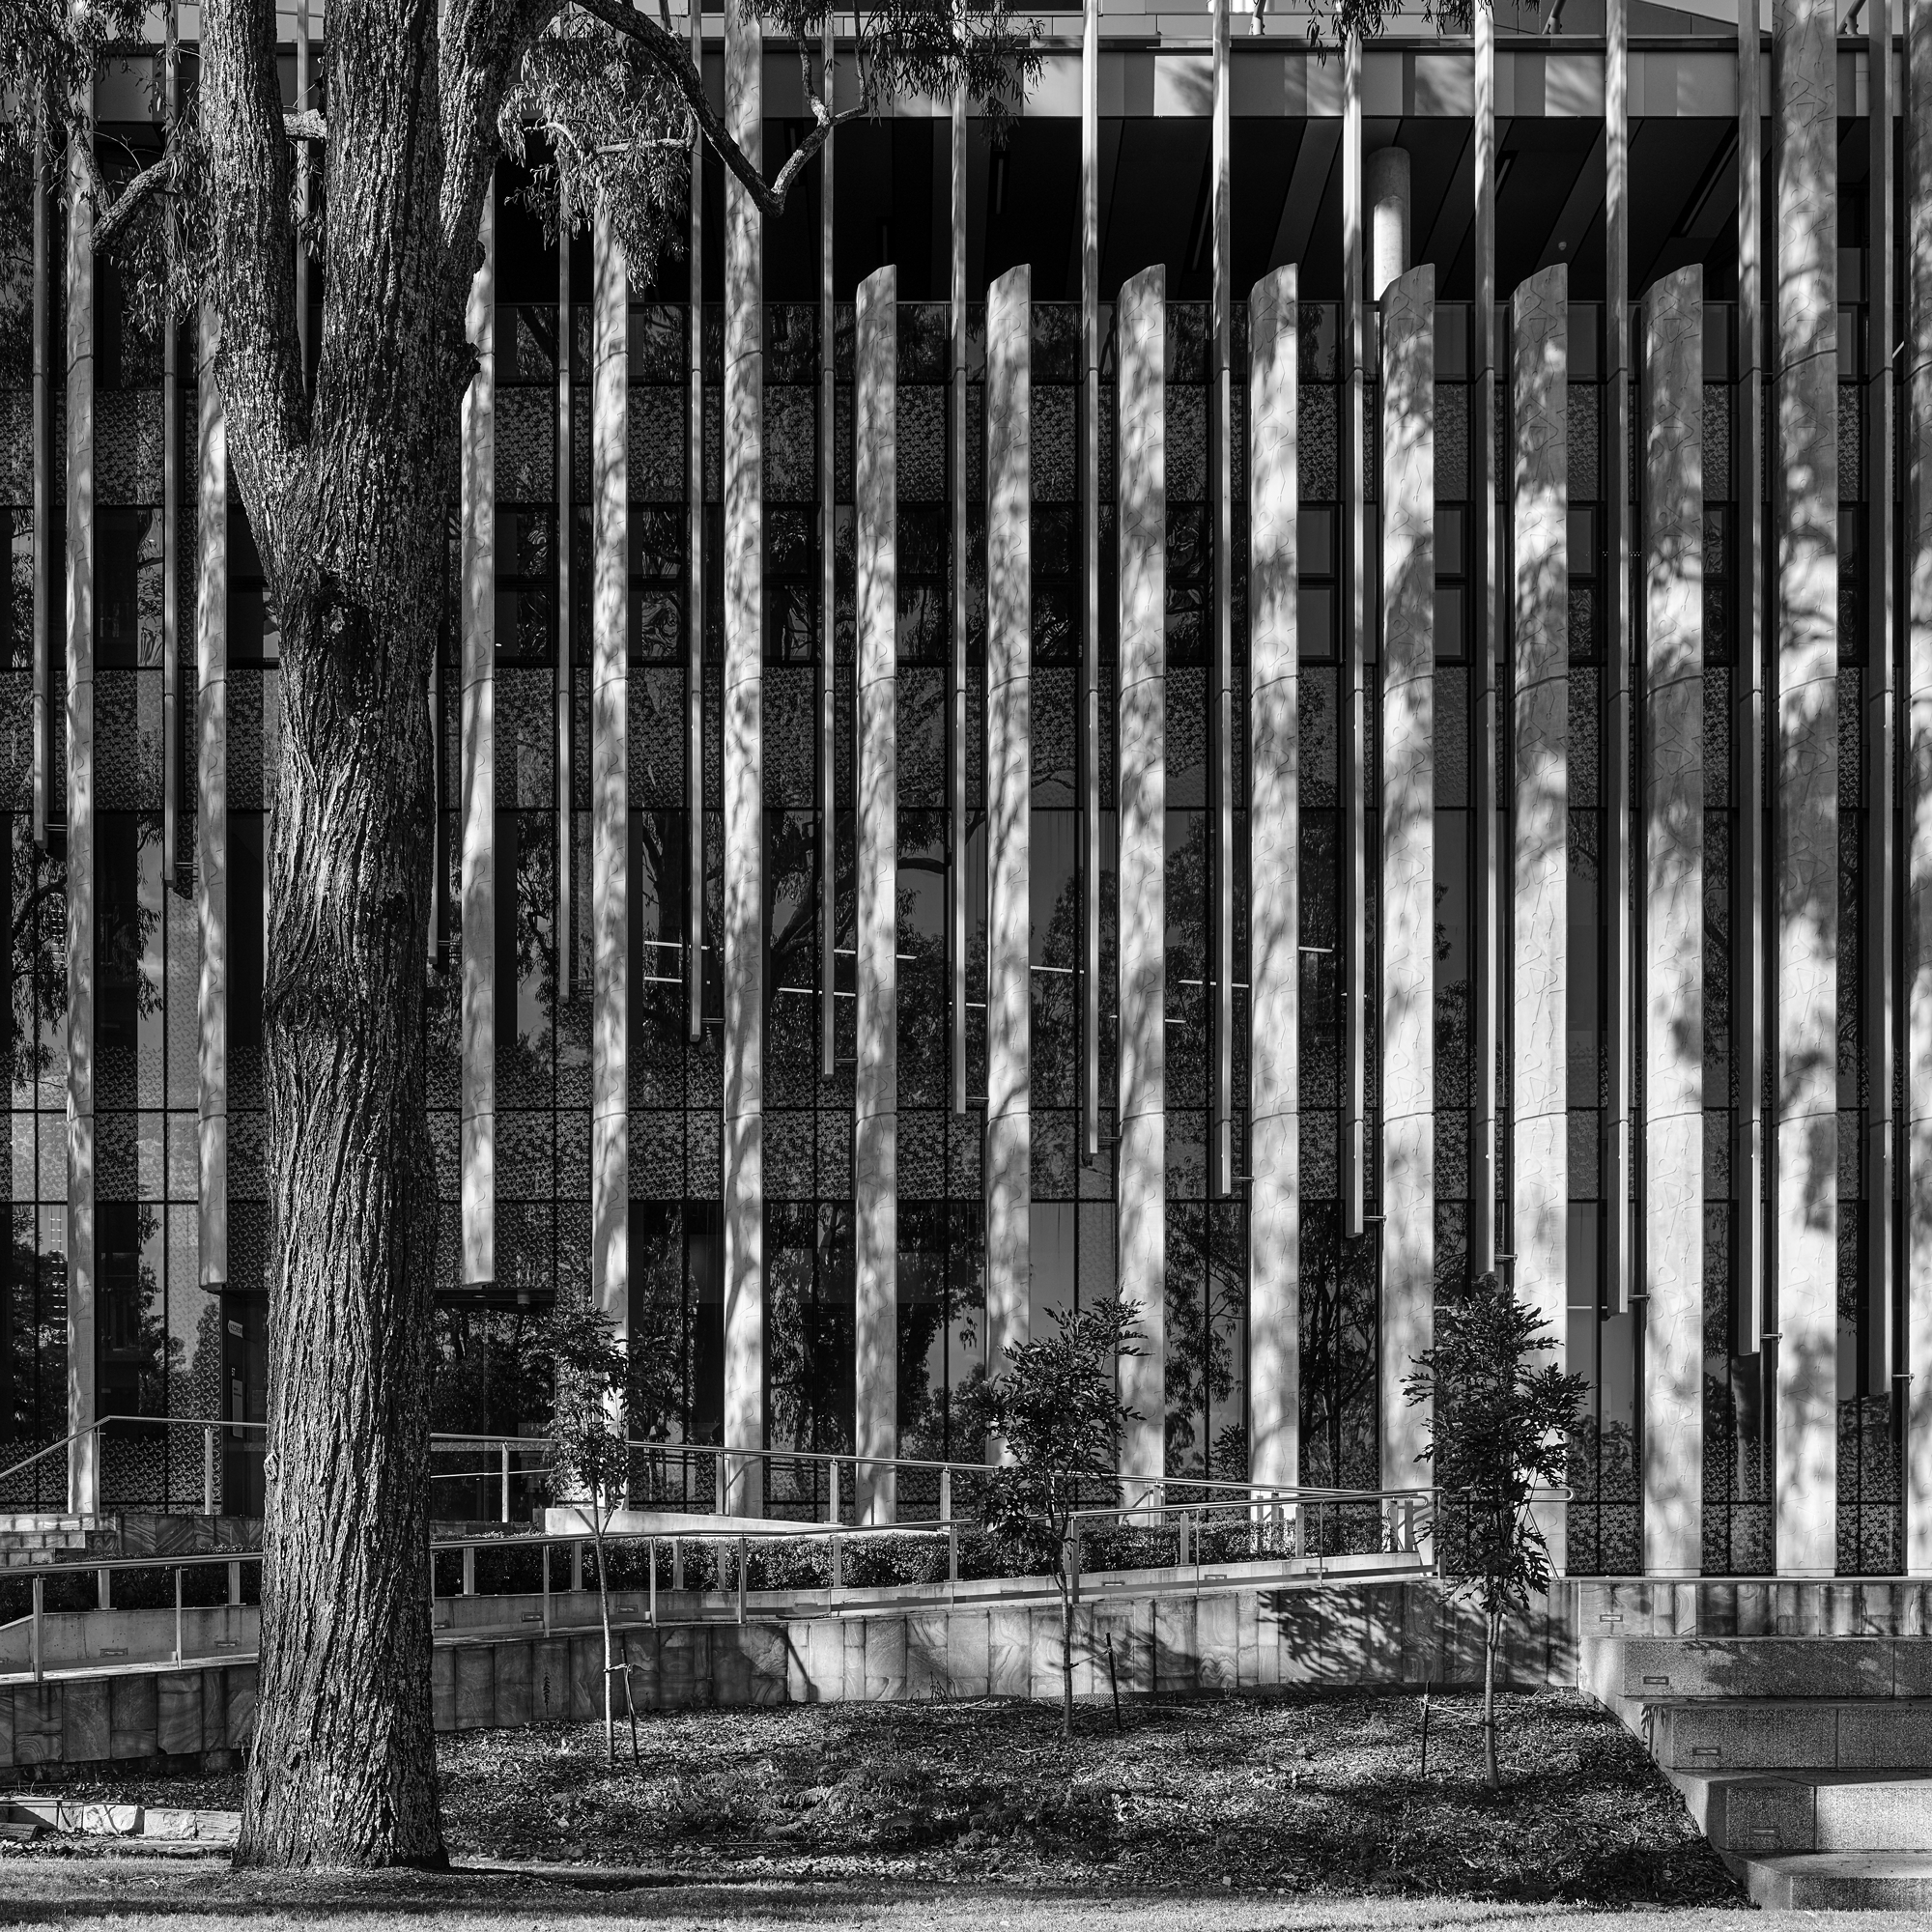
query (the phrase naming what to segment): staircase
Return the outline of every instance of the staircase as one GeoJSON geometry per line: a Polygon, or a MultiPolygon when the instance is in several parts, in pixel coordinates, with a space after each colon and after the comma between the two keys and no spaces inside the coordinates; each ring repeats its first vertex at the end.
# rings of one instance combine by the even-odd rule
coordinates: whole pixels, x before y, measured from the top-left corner
{"type": "Polygon", "coordinates": [[[1921,1620],[1902,1613],[1916,1594],[1903,1587],[1802,1584],[1772,1586],[1579,1586],[1579,1682],[1642,1739],[1713,1844],[1760,1907],[1807,1910],[1932,1907],[1932,1636],[1887,1629],[1921,1620]],[[1761,1614],[1734,1614],[1747,1587],[1761,1614]]]}

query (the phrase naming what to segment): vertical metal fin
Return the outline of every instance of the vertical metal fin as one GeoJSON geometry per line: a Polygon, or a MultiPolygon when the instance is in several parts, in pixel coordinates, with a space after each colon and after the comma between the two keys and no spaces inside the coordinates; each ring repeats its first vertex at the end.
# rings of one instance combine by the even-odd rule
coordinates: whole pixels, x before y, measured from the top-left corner
{"type": "Polygon", "coordinates": [[[1098,676],[1099,628],[1099,397],[1097,118],[1099,0],[1085,0],[1082,53],[1081,214],[1083,385],[1080,429],[1080,486],[1083,543],[1081,685],[1083,858],[1081,868],[1081,1035],[1083,1159],[1093,1162],[1099,1147],[1099,987],[1100,752],[1098,676]]]}
{"type": "Polygon", "coordinates": [[[951,413],[949,450],[952,523],[951,748],[949,793],[952,859],[950,917],[952,1108],[963,1116],[968,1108],[967,1023],[967,920],[969,874],[967,659],[968,526],[966,493],[967,423],[967,306],[966,95],[963,86],[955,91],[952,106],[951,256],[951,413]]]}

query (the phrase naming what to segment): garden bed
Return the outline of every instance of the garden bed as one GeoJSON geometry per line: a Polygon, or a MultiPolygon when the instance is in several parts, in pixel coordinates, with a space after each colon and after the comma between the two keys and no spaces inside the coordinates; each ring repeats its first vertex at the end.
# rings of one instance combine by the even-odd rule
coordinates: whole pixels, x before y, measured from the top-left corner
{"type": "MultiPolygon", "coordinates": [[[[1428,1773],[1420,1767],[1421,1697],[1329,1693],[1129,1705],[1119,1732],[1106,1705],[1081,1707],[1072,1740],[1061,1740],[1055,1707],[1022,1703],[845,1705],[679,1714],[639,1719],[639,1765],[620,1721],[618,1766],[606,1770],[600,1726],[566,1726],[465,1734],[440,1740],[447,1835],[457,1860],[643,1867],[688,1882],[791,1878],[900,1883],[985,1883],[1143,1890],[1536,1900],[1607,1906],[1742,1906],[1737,1889],[1639,1745],[1600,1709],[1572,1692],[1502,1697],[1502,1789],[1492,1794],[1481,1781],[1480,1699],[1439,1694],[1432,1700],[1428,1773]]],[[[224,1807],[239,1804],[239,1777],[119,1779],[112,1789],[149,1803],[224,1807]]]]}

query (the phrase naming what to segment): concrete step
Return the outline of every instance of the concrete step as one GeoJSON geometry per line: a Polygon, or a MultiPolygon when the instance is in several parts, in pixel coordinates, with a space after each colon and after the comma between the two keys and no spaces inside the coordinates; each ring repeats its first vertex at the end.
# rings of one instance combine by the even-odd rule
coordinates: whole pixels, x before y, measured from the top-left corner
{"type": "Polygon", "coordinates": [[[1932,1853],[1888,1852],[1807,1853],[1765,1858],[1727,1859],[1760,1910],[1924,1910],[1932,1906],[1932,1853]]]}
{"type": "Polygon", "coordinates": [[[1646,1706],[1640,1725],[1660,1765],[1668,1772],[1711,1773],[1743,1770],[1774,1773],[1881,1769],[1932,1771],[1932,1698],[1897,1698],[1864,1701],[1833,1701],[1823,1698],[1740,1702],[1695,1701],[1646,1706]]]}
{"type": "Polygon", "coordinates": [[[1892,1776],[1869,1772],[1787,1774],[1743,1772],[1713,1776],[1679,1772],[1671,1774],[1691,1816],[1719,1852],[1757,1857],[1832,1852],[1907,1852],[1932,1849],[1932,1779],[1907,1772],[1892,1776]]]}
{"type": "Polygon", "coordinates": [[[1626,1699],[1648,1703],[1693,1699],[1876,1699],[1932,1697],[1932,1637],[1844,1637],[1813,1638],[1766,1636],[1740,1638],[1627,1638],[1617,1645],[1621,1663],[1613,1689],[1626,1699]]]}

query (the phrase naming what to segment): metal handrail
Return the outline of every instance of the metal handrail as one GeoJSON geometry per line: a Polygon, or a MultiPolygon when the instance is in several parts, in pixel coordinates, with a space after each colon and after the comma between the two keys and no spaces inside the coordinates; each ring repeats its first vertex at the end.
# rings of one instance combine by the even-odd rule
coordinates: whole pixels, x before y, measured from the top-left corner
{"type": "MultiPolygon", "coordinates": [[[[629,1437],[631,1455],[707,1469],[716,1487],[718,1515],[726,1515],[726,1468],[732,1464],[803,1464],[827,1471],[827,1520],[835,1520],[842,1508],[842,1465],[854,1471],[938,1475],[940,1521],[952,1519],[953,1480],[981,1481],[997,1464],[910,1457],[876,1457],[834,1449],[753,1449],[728,1443],[670,1443],[629,1437]]],[[[1213,1476],[1145,1476],[1126,1470],[1083,1479],[1121,1488],[1125,1509],[1156,1509],[1174,1489],[1188,1492],[1200,1508],[1231,1505],[1260,1509],[1321,1501],[1360,1503],[1384,1492],[1295,1484],[1257,1484],[1213,1476]]],[[[0,1470],[0,1485],[69,1450],[87,1436],[103,1440],[111,1427],[155,1432],[192,1430],[203,1436],[202,1514],[216,1515],[216,1437],[226,1431],[231,1437],[267,1437],[267,1424],[206,1416],[104,1416],[0,1470]]],[[[477,1430],[431,1431],[431,1452],[476,1448],[497,1453],[497,1468],[430,1468],[430,1482],[487,1482],[494,1475],[500,1485],[499,1520],[510,1523],[512,1481],[537,1475],[528,1463],[548,1456],[555,1445],[548,1435],[509,1435],[477,1430]]],[[[809,1501],[817,1508],[817,1485],[809,1501]]]]}
{"type": "MultiPolygon", "coordinates": [[[[934,1474],[940,1479],[942,1520],[951,1516],[951,1487],[955,1479],[981,1480],[996,1465],[979,1462],[861,1455],[855,1452],[632,1439],[626,1443],[631,1455],[709,1466],[717,1476],[725,1464],[803,1464],[828,1471],[829,1507],[835,1515],[839,1506],[840,1469],[848,1463],[854,1472],[934,1474]]],[[[267,1423],[197,1416],[105,1416],[0,1470],[0,1485],[91,1437],[103,1438],[110,1427],[150,1432],[197,1431],[204,1436],[203,1514],[215,1515],[215,1439],[218,1435],[268,1436],[267,1423]]],[[[467,1447],[497,1451],[497,1469],[430,1469],[431,1482],[488,1480],[494,1474],[502,1486],[500,1520],[511,1520],[509,1487],[514,1477],[535,1475],[526,1461],[547,1455],[554,1446],[551,1437],[482,1432],[431,1432],[431,1451],[467,1447]]],[[[1231,1479],[1190,1475],[1147,1476],[1125,1471],[1092,1477],[1094,1483],[1118,1483],[1123,1491],[1138,1491],[1152,1498],[1179,1487],[1212,1500],[1264,1505],[1291,1494],[1311,1499],[1318,1492],[1298,1486],[1264,1486],[1231,1479]]],[[[1362,1492],[1336,1489],[1319,1492],[1333,1497],[1359,1496],[1362,1492]]]]}
{"type": "MultiPolygon", "coordinates": [[[[886,1536],[947,1543],[949,1585],[958,1585],[959,1523],[951,1520],[935,1524],[825,1524],[821,1537],[801,1538],[796,1531],[750,1522],[734,1529],[643,1534],[604,1531],[605,1544],[645,1548],[650,1623],[658,1624],[657,1546],[670,1545],[675,1591],[684,1574],[679,1546],[690,1544],[733,1546],[738,1553],[735,1581],[735,1593],[736,1622],[747,1621],[749,1556],[752,1546],[825,1541],[830,1545],[830,1589],[841,1589],[841,1547],[886,1536]]],[[[184,1662],[184,1574],[188,1570],[226,1565],[230,1573],[228,1607],[242,1607],[239,1591],[241,1566],[264,1561],[260,1549],[226,1549],[150,1556],[83,1556],[71,1563],[28,1566],[7,1573],[31,1584],[32,1607],[27,1620],[31,1625],[32,1672],[36,1682],[43,1679],[44,1585],[49,1577],[71,1577],[91,1571],[103,1577],[117,1572],[172,1571],[176,1574],[174,1663],[184,1662]]],[[[463,1596],[473,1596],[475,1550],[541,1550],[545,1633],[551,1630],[550,1550],[561,1548],[572,1550],[573,1594],[581,1588],[582,1550],[599,1540],[587,1525],[582,1532],[536,1532],[510,1542],[481,1535],[431,1540],[430,1596],[436,1603],[435,1558],[455,1553],[463,1557],[463,1596]]],[[[1321,1505],[1350,1500],[1365,1504],[1427,1492],[1308,1491],[1299,1493],[1321,1505]]],[[[1162,1513],[1195,1515],[1211,1506],[1175,1504],[1162,1513]]],[[[620,1594],[639,1594],[636,1585],[620,1587],[620,1594]]],[[[1031,1577],[1007,1579],[1015,1583],[1038,1581],[1031,1577]]],[[[1121,1516],[1130,1511],[1081,1513],[1121,1516]]],[[[102,1595],[111,1600],[111,1584],[102,1595]]]]}

